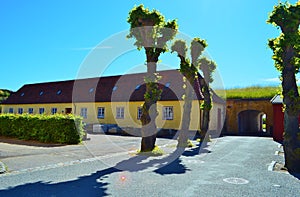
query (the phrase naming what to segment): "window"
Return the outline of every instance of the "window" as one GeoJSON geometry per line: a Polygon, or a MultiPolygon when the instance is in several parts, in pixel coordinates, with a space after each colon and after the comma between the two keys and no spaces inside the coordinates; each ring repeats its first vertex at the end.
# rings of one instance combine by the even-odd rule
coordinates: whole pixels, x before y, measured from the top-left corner
{"type": "Polygon", "coordinates": [[[87,117],[87,108],[81,108],[80,116],[82,116],[85,120],[87,117]]]}
{"type": "Polygon", "coordinates": [[[163,120],[173,120],[173,107],[169,106],[165,107],[163,107],[163,120]]]}
{"type": "Polygon", "coordinates": [[[21,97],[23,97],[25,94],[26,93],[21,93],[21,97]]]}
{"type": "Polygon", "coordinates": [[[23,114],[23,108],[18,108],[18,114],[23,114]]]}
{"type": "Polygon", "coordinates": [[[89,91],[89,93],[92,93],[94,90],[94,88],[90,88],[89,91]]]}
{"type": "Polygon", "coordinates": [[[116,114],[117,112],[116,117],[118,119],[124,119],[124,107],[117,107],[116,110],[116,114]]]}
{"type": "Polygon", "coordinates": [[[138,84],[135,89],[136,90],[138,90],[141,86],[142,85],[138,84]]]}
{"type": "Polygon", "coordinates": [[[104,119],[105,115],[105,108],[104,107],[100,107],[99,106],[98,111],[97,117],[100,119],[104,119]]]}
{"type": "Polygon", "coordinates": [[[41,96],[45,93],[43,91],[40,91],[39,95],[41,96]]]}
{"type": "Polygon", "coordinates": [[[29,108],[28,111],[29,114],[33,114],[33,108],[29,108]]]}
{"type": "Polygon", "coordinates": [[[39,108],[39,114],[44,114],[45,110],[45,108],[39,108]]]}
{"type": "Polygon", "coordinates": [[[57,113],[57,108],[51,108],[51,114],[53,115],[57,113]]]}
{"type": "Polygon", "coordinates": [[[142,115],[142,107],[138,107],[137,112],[137,119],[140,120],[142,115]]]}
{"type": "Polygon", "coordinates": [[[9,108],[9,113],[14,113],[14,109],[13,108],[9,108]]]}
{"type": "Polygon", "coordinates": [[[61,89],[60,91],[59,89],[56,94],[59,95],[62,93],[61,89]]]}
{"type": "Polygon", "coordinates": [[[116,86],[114,86],[112,90],[115,91],[116,91],[118,87],[116,86]]]}
{"type": "Polygon", "coordinates": [[[170,82],[167,82],[165,85],[166,88],[169,88],[170,86],[170,82]]]}

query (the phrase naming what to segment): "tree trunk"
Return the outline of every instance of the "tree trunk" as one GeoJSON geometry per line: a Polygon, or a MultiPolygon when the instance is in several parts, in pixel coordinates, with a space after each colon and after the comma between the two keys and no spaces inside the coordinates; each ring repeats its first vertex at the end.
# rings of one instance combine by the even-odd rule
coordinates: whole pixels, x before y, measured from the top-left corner
{"type": "Polygon", "coordinates": [[[210,111],[212,104],[210,92],[209,87],[205,80],[203,78],[199,80],[201,81],[201,83],[202,93],[204,97],[204,101],[203,106],[204,104],[203,111],[203,117],[201,127],[201,132],[200,134],[201,140],[204,140],[206,135],[209,128],[210,116],[210,111]]]}
{"type": "Polygon", "coordinates": [[[155,59],[153,60],[151,56],[147,54],[151,53],[147,50],[146,49],[147,59],[147,74],[146,78],[147,78],[146,86],[145,101],[143,107],[141,119],[142,125],[142,135],[141,148],[141,152],[145,152],[152,151],[155,147],[157,128],[155,121],[158,113],[157,112],[157,102],[158,98],[153,95],[153,92],[158,89],[158,86],[156,80],[157,79],[155,75],[156,71],[156,67],[157,67],[155,59]]]}
{"type": "Polygon", "coordinates": [[[284,118],[284,125],[285,129],[284,138],[284,142],[283,144],[285,156],[285,166],[290,172],[295,173],[300,173],[300,146],[299,135],[298,116],[290,115],[286,112],[285,111],[284,118]]]}
{"type": "Polygon", "coordinates": [[[180,148],[187,147],[189,127],[190,126],[191,114],[192,103],[193,95],[193,87],[194,81],[192,77],[190,78],[189,78],[186,80],[190,83],[186,84],[184,103],[184,108],[182,120],[182,127],[180,131],[179,130],[179,135],[177,147],[182,147],[180,148]]]}
{"type": "Polygon", "coordinates": [[[296,173],[300,173],[300,134],[298,118],[299,114],[299,95],[297,86],[296,82],[295,71],[295,66],[291,63],[295,53],[293,47],[289,46],[290,47],[285,48],[283,61],[284,67],[282,73],[283,82],[282,80],[283,94],[283,102],[286,106],[284,116],[284,139],[283,146],[284,144],[285,164],[286,168],[291,172],[296,173]]]}
{"type": "Polygon", "coordinates": [[[205,137],[209,128],[210,114],[210,110],[206,109],[203,109],[203,117],[201,127],[201,135],[200,133],[201,140],[204,140],[205,137]]]}
{"type": "Polygon", "coordinates": [[[143,110],[143,113],[141,118],[142,124],[142,135],[141,148],[141,152],[145,152],[152,151],[155,147],[156,138],[156,134],[157,130],[155,122],[155,117],[149,114],[153,114],[156,113],[156,104],[152,104],[145,102],[144,107],[149,110],[143,110]],[[155,113],[154,111],[155,109],[155,113]]]}

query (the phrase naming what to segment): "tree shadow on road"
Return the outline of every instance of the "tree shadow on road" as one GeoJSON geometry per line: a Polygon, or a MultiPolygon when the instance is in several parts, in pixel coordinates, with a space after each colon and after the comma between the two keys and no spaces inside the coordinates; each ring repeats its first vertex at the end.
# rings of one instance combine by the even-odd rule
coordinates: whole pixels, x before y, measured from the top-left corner
{"type": "Polygon", "coordinates": [[[142,155],[138,155],[127,160],[122,161],[118,163],[118,164],[114,167],[123,171],[135,172],[147,170],[150,171],[157,173],[161,175],[168,174],[182,174],[189,170],[186,166],[182,164],[182,160],[180,157],[184,151],[184,149],[177,148],[176,150],[165,157],[156,157],[158,158],[142,155]]]}
{"type": "Polygon", "coordinates": [[[300,173],[290,173],[290,174],[299,180],[300,180],[300,173]]]}
{"type": "Polygon", "coordinates": [[[86,176],[79,177],[75,180],[63,182],[56,183],[46,182],[42,182],[30,183],[3,190],[0,191],[0,196],[68,196],[70,195],[75,196],[106,196],[110,195],[107,190],[109,185],[114,184],[108,179],[110,175],[116,173],[120,173],[125,171],[130,172],[141,172],[147,170],[161,175],[172,174],[174,175],[179,174],[183,174],[190,170],[182,162],[181,155],[188,156],[197,155],[199,152],[196,154],[197,148],[193,149],[193,155],[190,150],[188,153],[182,148],[177,148],[175,151],[164,157],[151,157],[143,155],[137,155],[130,158],[117,163],[114,167],[110,167],[96,172],[90,175],[86,176]]]}
{"type": "Polygon", "coordinates": [[[191,170],[186,167],[186,166],[182,164],[182,160],[179,158],[176,159],[172,162],[162,167],[155,170],[153,171],[156,173],[161,175],[174,174],[183,174],[187,172],[185,171],[189,171],[191,170]]]}
{"type": "Polygon", "coordinates": [[[56,183],[46,182],[42,182],[30,183],[14,187],[15,188],[9,188],[6,190],[0,190],[0,196],[26,196],[30,197],[35,196],[44,196],[42,197],[58,196],[108,196],[106,187],[110,184],[97,181],[100,177],[105,177],[103,176],[119,171],[114,168],[109,168],[104,170],[100,171],[88,176],[79,177],[78,179],[71,181],[56,183]]]}
{"type": "Polygon", "coordinates": [[[195,147],[185,150],[182,155],[188,157],[192,157],[197,155],[211,153],[211,151],[207,148],[209,148],[208,144],[206,142],[204,143],[199,142],[195,147]]]}

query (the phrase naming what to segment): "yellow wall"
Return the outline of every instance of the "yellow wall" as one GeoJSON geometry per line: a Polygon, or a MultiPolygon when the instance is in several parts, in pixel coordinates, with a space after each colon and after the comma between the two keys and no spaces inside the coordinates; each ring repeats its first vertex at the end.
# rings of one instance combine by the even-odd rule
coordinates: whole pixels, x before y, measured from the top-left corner
{"type": "MultiPolygon", "coordinates": [[[[88,118],[83,120],[87,123],[94,124],[100,123],[101,124],[117,124],[121,127],[128,127],[141,128],[141,122],[137,118],[138,108],[143,106],[143,102],[114,102],[110,103],[109,101],[105,103],[75,103],[76,109],[76,114],[79,115],[80,113],[80,108],[84,107],[88,108],[88,118]],[[105,107],[105,115],[104,119],[97,119],[97,113],[98,107],[105,107]],[[117,119],[116,108],[119,107],[124,107],[124,119],[117,119]]],[[[158,102],[157,109],[159,114],[156,120],[157,128],[169,128],[178,129],[180,125],[182,111],[181,107],[181,103],[177,101],[170,101],[166,102],[158,102]],[[163,115],[162,111],[164,106],[172,106],[174,111],[174,120],[163,120],[163,115]]]]}
{"type": "MultiPolygon", "coordinates": [[[[65,113],[65,108],[72,108],[72,113],[80,116],[81,108],[87,108],[87,118],[82,120],[89,124],[117,124],[122,127],[128,127],[141,128],[141,121],[137,119],[137,115],[138,107],[142,106],[143,102],[103,102],[99,103],[76,103],[42,104],[34,104],[12,105],[2,105],[2,113],[8,113],[10,108],[14,108],[14,113],[18,113],[18,108],[23,108],[23,113],[28,113],[28,108],[34,108],[34,114],[39,114],[39,108],[45,108],[45,114],[51,114],[51,108],[57,108],[57,113],[65,113]],[[124,107],[124,119],[116,119],[116,107],[124,107]],[[97,117],[98,107],[105,107],[105,117],[101,119],[97,117]]],[[[159,101],[157,105],[158,115],[156,122],[158,128],[175,129],[181,129],[181,124],[183,109],[183,101],[159,101]],[[173,120],[163,120],[163,106],[173,106],[173,120]]],[[[193,101],[192,109],[191,114],[191,119],[190,130],[198,130],[200,123],[200,115],[198,101],[193,101]]]]}
{"type": "Polygon", "coordinates": [[[215,103],[214,103],[212,108],[210,112],[210,117],[209,130],[217,131],[221,131],[222,127],[223,129],[226,114],[225,111],[225,106],[221,104],[215,103]],[[220,119],[218,119],[218,116],[220,116],[220,119]],[[221,114],[218,114],[219,113],[221,114]],[[219,121],[221,122],[218,122],[219,121]]]}
{"type": "Polygon", "coordinates": [[[72,103],[59,103],[57,104],[23,104],[5,105],[3,103],[2,108],[2,113],[7,113],[9,112],[9,108],[13,108],[14,110],[14,114],[17,114],[18,112],[18,108],[23,108],[23,113],[28,113],[28,109],[31,108],[33,108],[33,112],[34,114],[38,114],[39,112],[39,108],[45,108],[45,113],[43,114],[51,114],[51,108],[57,108],[57,113],[65,113],[65,108],[72,108],[72,103]]]}

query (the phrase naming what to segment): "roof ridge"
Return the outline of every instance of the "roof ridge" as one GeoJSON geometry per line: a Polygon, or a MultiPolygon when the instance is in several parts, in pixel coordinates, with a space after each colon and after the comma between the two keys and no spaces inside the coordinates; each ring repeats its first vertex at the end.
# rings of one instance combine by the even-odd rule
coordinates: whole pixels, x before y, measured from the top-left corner
{"type": "MultiPolygon", "coordinates": [[[[139,85],[144,84],[143,76],[145,76],[145,72],[141,73],[131,73],[123,75],[108,76],[77,79],[71,80],[50,82],[31,84],[27,84],[23,86],[16,92],[9,97],[3,104],[22,104],[45,103],[61,103],[84,102],[109,102],[113,99],[120,101],[140,101],[144,100],[144,95],[146,90],[145,87],[135,88],[139,85]]],[[[178,69],[173,69],[171,70],[159,70],[158,73],[163,76],[161,84],[166,87],[163,92],[162,100],[180,100],[184,92],[182,89],[183,78],[179,76],[181,75],[178,69]]],[[[203,96],[197,87],[196,95],[200,100],[203,96]]]]}
{"type": "MultiPolygon", "coordinates": [[[[120,75],[111,75],[96,77],[79,78],[75,79],[62,80],[56,81],[43,82],[33,83],[24,84],[19,90],[23,87],[29,85],[33,85],[50,84],[66,82],[71,82],[85,80],[89,80],[105,78],[120,77],[124,76],[128,76],[137,75],[146,74],[146,72],[139,72],[137,73],[130,73],[122,75],[118,74],[120,75]]],[[[166,70],[159,70],[157,71],[158,73],[161,72],[180,71],[178,70],[180,69],[170,69],[166,70]]]]}

